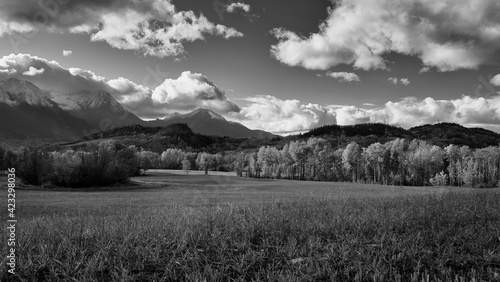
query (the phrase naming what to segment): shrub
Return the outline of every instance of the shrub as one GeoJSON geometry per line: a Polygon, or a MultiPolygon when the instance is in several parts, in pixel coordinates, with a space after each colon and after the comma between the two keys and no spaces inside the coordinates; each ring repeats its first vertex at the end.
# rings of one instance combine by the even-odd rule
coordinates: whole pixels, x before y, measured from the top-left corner
{"type": "Polygon", "coordinates": [[[51,154],[47,152],[40,148],[21,148],[21,150],[15,161],[16,165],[16,170],[17,174],[22,181],[26,184],[33,185],[41,185],[44,183],[49,182],[53,176],[53,163],[52,159],[51,154]]]}
{"type": "Polygon", "coordinates": [[[443,172],[445,171],[440,171],[442,172],[438,173],[433,177],[430,180],[431,185],[436,186],[446,186],[448,183],[448,176],[443,172]]]}
{"type": "Polygon", "coordinates": [[[134,146],[124,147],[114,142],[104,141],[96,145],[87,146],[84,150],[77,151],[69,150],[62,152],[47,152],[40,149],[22,149],[17,159],[17,165],[19,177],[27,184],[37,185],[52,184],[64,187],[85,187],[110,185],[116,183],[126,182],[129,176],[136,174],[139,170],[139,159],[136,154],[137,150],[134,146]]]}

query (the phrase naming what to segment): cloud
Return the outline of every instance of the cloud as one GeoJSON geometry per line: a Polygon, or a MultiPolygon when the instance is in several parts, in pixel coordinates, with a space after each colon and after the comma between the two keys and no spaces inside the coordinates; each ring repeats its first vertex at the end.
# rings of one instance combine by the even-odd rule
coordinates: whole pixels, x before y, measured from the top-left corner
{"type": "Polygon", "coordinates": [[[462,96],[461,98],[452,100],[436,100],[430,97],[420,100],[413,97],[407,97],[397,102],[388,101],[382,108],[374,109],[363,109],[352,107],[345,107],[334,110],[339,124],[352,124],[370,122],[384,123],[403,127],[407,128],[425,124],[430,124],[438,122],[451,122],[466,125],[475,125],[479,124],[488,125],[500,125],[500,95],[489,99],[479,98],[475,98],[468,96],[462,96]]]}
{"type": "Polygon", "coordinates": [[[3,74],[9,75],[13,75],[17,73],[17,70],[15,69],[0,69],[0,75],[3,74]]]}
{"type": "Polygon", "coordinates": [[[238,2],[234,2],[236,3],[232,3],[226,6],[228,7],[226,8],[227,12],[232,13],[238,10],[241,10],[245,12],[245,13],[249,13],[251,9],[250,5],[244,3],[238,2]]]}
{"type": "Polygon", "coordinates": [[[500,124],[500,111],[498,110],[500,105],[500,97],[496,97],[489,99],[479,98],[475,98],[468,96],[464,96],[459,99],[451,100],[436,100],[429,97],[419,101],[415,98],[406,98],[399,102],[388,102],[380,112],[379,118],[383,117],[384,121],[388,123],[407,127],[429,123],[442,122],[453,122],[461,124],[500,124]]]}
{"type": "Polygon", "coordinates": [[[35,68],[30,66],[28,70],[24,72],[23,71],[23,75],[29,76],[33,76],[44,73],[45,69],[44,68],[38,69],[35,68]]]}
{"type": "Polygon", "coordinates": [[[410,82],[408,78],[402,78],[401,80],[400,78],[400,83],[406,86],[407,86],[411,83],[410,82]]]}
{"type": "Polygon", "coordinates": [[[220,36],[227,39],[235,37],[243,37],[242,33],[230,27],[210,22],[203,14],[197,15],[192,11],[177,11],[171,0],[149,0],[141,1],[125,0],[56,1],[41,1],[19,0],[4,6],[0,12],[0,36],[7,34],[25,33],[42,30],[50,32],[66,33],[64,32],[89,34],[91,41],[102,41],[117,49],[132,50],[146,55],[159,57],[176,56],[185,53],[184,43],[200,40],[204,40],[206,35],[220,36]]]}
{"type": "Polygon", "coordinates": [[[491,77],[490,83],[495,86],[500,86],[500,74],[495,75],[492,79],[491,77]]]}
{"type": "Polygon", "coordinates": [[[396,85],[403,84],[401,85],[407,86],[411,83],[408,78],[402,78],[398,80],[398,78],[396,77],[389,77],[388,80],[391,84],[396,85]]]}
{"type": "Polygon", "coordinates": [[[142,118],[156,118],[163,117],[176,111],[185,112],[201,107],[206,107],[222,114],[231,120],[240,122],[253,129],[261,129],[280,134],[288,134],[306,131],[316,127],[328,124],[338,124],[345,125],[370,122],[379,122],[407,128],[428,123],[443,122],[453,122],[469,126],[478,126],[492,128],[500,128],[500,96],[493,96],[487,99],[468,96],[450,100],[438,100],[431,98],[419,99],[412,97],[407,97],[399,101],[390,101],[380,107],[365,102],[366,109],[347,105],[329,105],[307,104],[297,100],[285,100],[269,95],[260,95],[243,99],[246,105],[239,107],[226,97],[224,91],[202,74],[185,71],[177,79],[167,79],[160,85],[153,89],[122,77],[110,80],[91,71],[78,68],[64,68],[57,62],[26,54],[13,54],[0,58],[0,80],[12,77],[30,80],[44,90],[63,94],[85,89],[94,90],[102,89],[109,92],[128,109],[142,118]],[[33,76],[25,76],[28,72],[33,76]]]}
{"type": "Polygon", "coordinates": [[[327,72],[326,75],[332,78],[334,78],[341,82],[347,82],[360,81],[360,79],[357,74],[353,73],[345,72],[327,72]]]}
{"type": "Polygon", "coordinates": [[[73,67],[69,68],[64,68],[57,62],[26,54],[12,54],[0,58],[0,80],[12,77],[29,80],[41,88],[51,92],[56,96],[84,90],[106,90],[126,108],[143,118],[156,118],[165,116],[176,111],[187,111],[202,107],[207,107],[222,114],[233,111],[239,111],[239,107],[225,97],[225,92],[201,74],[185,72],[177,79],[167,79],[160,85],[154,89],[134,82],[126,78],[121,77],[114,79],[109,79],[98,75],[91,71],[73,67]],[[20,75],[25,73],[33,74],[28,77],[20,75]]]}
{"type": "Polygon", "coordinates": [[[321,125],[336,123],[335,117],[330,113],[328,109],[316,104],[303,104],[298,100],[285,100],[269,95],[261,95],[253,97],[249,97],[242,99],[250,103],[242,107],[240,113],[232,113],[228,115],[230,119],[240,122],[252,129],[260,129],[272,132],[278,134],[290,134],[305,131],[321,125]]]}
{"type": "Polygon", "coordinates": [[[500,95],[488,99],[463,96],[459,99],[447,100],[437,100],[429,97],[421,100],[413,97],[408,97],[396,102],[390,101],[380,108],[373,108],[374,104],[366,103],[370,108],[360,108],[353,106],[334,105],[328,106],[323,106],[315,104],[304,104],[297,100],[284,100],[268,95],[244,98],[249,104],[242,107],[240,112],[227,115],[233,120],[240,122],[250,128],[266,130],[278,134],[300,133],[327,124],[351,125],[363,123],[383,123],[408,128],[425,124],[432,124],[438,122],[451,122],[469,126],[477,126],[500,129],[500,95]]]}
{"type": "Polygon", "coordinates": [[[364,70],[387,69],[385,57],[392,52],[417,57],[421,60],[424,70],[431,67],[441,71],[452,71],[460,69],[473,69],[494,59],[494,55],[500,50],[500,18],[496,15],[500,14],[500,2],[495,0],[469,1],[444,0],[440,1],[418,0],[403,0],[399,1],[385,0],[376,1],[360,0],[341,0],[335,2],[335,7],[329,9],[329,16],[319,27],[320,31],[306,36],[281,28],[276,28],[272,32],[279,42],[271,47],[271,54],[276,60],[291,66],[301,66],[307,69],[324,70],[343,64],[351,65],[355,68],[364,70]]]}
{"type": "Polygon", "coordinates": [[[398,79],[395,77],[389,77],[388,80],[391,84],[397,85],[398,83],[398,79]]]}
{"type": "Polygon", "coordinates": [[[73,53],[71,50],[63,50],[63,56],[66,56],[64,57],[69,56],[73,53]]]}
{"type": "Polygon", "coordinates": [[[220,113],[237,112],[240,110],[238,106],[227,99],[224,92],[206,77],[202,74],[185,71],[176,79],[167,79],[160,85],[153,90],[151,98],[156,105],[175,105],[175,110],[184,110],[182,111],[193,110],[202,107],[208,107],[220,113]]]}
{"type": "Polygon", "coordinates": [[[422,67],[419,72],[420,73],[424,73],[429,72],[431,68],[429,67],[422,67]]]}

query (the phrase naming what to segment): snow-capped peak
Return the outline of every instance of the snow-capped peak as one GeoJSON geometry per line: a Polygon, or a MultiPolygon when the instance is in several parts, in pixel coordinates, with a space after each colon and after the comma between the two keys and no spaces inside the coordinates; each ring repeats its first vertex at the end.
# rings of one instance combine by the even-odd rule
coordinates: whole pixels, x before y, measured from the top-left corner
{"type": "Polygon", "coordinates": [[[186,115],[192,116],[203,115],[207,115],[213,119],[224,120],[226,119],[217,113],[209,109],[203,108],[199,109],[198,109],[186,115]]]}
{"type": "Polygon", "coordinates": [[[82,110],[104,108],[110,109],[114,112],[120,112],[125,111],[121,104],[115,99],[107,92],[103,90],[94,91],[86,90],[81,91],[64,95],[53,93],[52,99],[57,102],[63,109],[70,110],[82,110]]]}
{"type": "Polygon", "coordinates": [[[36,106],[43,106],[52,107],[55,105],[53,101],[51,101],[47,92],[41,90],[37,86],[30,82],[25,80],[20,80],[16,78],[9,78],[0,82],[0,89],[4,91],[0,91],[0,101],[12,105],[18,105],[21,103],[25,103],[36,106]]]}

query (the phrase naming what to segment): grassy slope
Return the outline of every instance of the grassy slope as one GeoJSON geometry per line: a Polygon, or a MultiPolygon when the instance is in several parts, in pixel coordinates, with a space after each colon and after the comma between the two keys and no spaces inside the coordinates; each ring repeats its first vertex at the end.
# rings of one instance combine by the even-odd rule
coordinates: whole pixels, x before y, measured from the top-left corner
{"type": "MultiPolygon", "coordinates": [[[[456,278],[492,280],[500,279],[500,196],[499,190],[447,193],[441,188],[406,188],[347,184],[252,180],[229,177],[192,176],[187,179],[179,175],[157,175],[139,180],[166,183],[145,189],[129,189],[87,192],[18,191],[19,221],[18,235],[19,271],[24,279],[68,280],[70,276],[80,281],[134,280],[138,281],[171,280],[244,281],[259,280],[282,281],[388,281],[452,280],[456,278]]],[[[5,236],[1,236],[0,244],[6,247],[5,236]]]]}

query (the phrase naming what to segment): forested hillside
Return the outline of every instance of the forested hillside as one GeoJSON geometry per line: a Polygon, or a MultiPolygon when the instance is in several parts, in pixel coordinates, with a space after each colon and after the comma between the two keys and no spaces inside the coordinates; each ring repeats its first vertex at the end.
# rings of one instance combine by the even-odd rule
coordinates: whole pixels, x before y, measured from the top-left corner
{"type": "Polygon", "coordinates": [[[238,138],[214,136],[209,136],[195,133],[185,124],[173,124],[163,127],[150,127],[138,125],[119,127],[87,136],[79,141],[52,146],[51,149],[58,150],[68,148],[76,149],[84,147],[92,143],[97,143],[107,139],[111,139],[119,142],[127,146],[133,145],[139,148],[158,153],[162,153],[166,148],[177,149],[193,152],[201,152],[218,153],[226,151],[234,151],[253,150],[265,145],[277,145],[280,137],[272,139],[244,138],[238,138]]]}
{"type": "Polygon", "coordinates": [[[426,141],[431,144],[443,147],[453,144],[458,145],[465,145],[471,148],[482,148],[490,146],[497,146],[500,142],[500,134],[481,128],[467,128],[458,124],[450,123],[443,123],[431,124],[411,128],[407,130],[399,127],[383,124],[376,124],[361,124],[345,126],[337,125],[330,125],[319,127],[297,137],[289,137],[287,141],[298,140],[311,137],[320,137],[327,140],[334,146],[344,146],[351,142],[356,142],[365,147],[377,142],[384,143],[399,138],[403,138],[409,140],[417,139],[426,141]]]}
{"type": "Polygon", "coordinates": [[[19,176],[27,183],[39,185],[47,183],[63,186],[80,187],[91,185],[103,185],[126,181],[130,175],[143,173],[152,168],[203,170],[207,173],[211,170],[234,171],[240,176],[267,178],[319,181],[344,181],[393,185],[407,185],[420,186],[424,185],[482,187],[498,187],[500,178],[500,148],[496,139],[497,134],[486,130],[465,128],[454,124],[442,124],[422,126],[408,130],[380,124],[371,124],[351,126],[326,126],[298,136],[270,140],[208,136],[193,133],[185,124],[175,124],[165,127],[145,127],[138,125],[122,127],[91,135],[78,142],[35,148],[22,148],[15,153],[7,150],[0,150],[0,169],[14,165],[19,168],[19,176]],[[464,145],[477,139],[477,148],[464,145]],[[419,135],[423,140],[415,139],[419,135]],[[87,179],[94,179],[91,184],[87,179]],[[456,141],[458,145],[449,143],[456,141]],[[484,147],[489,144],[496,145],[484,147]]]}

